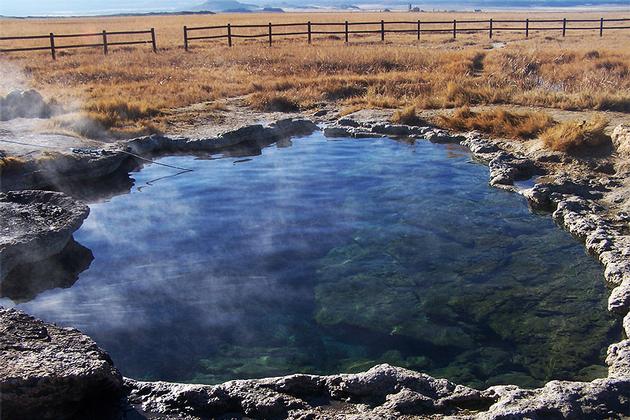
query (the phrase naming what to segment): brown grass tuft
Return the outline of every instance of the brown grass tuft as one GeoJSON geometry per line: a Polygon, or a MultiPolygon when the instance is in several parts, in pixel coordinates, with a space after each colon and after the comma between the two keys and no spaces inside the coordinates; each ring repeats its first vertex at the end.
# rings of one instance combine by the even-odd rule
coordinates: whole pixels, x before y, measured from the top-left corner
{"type": "Polygon", "coordinates": [[[130,101],[118,99],[108,99],[92,102],[87,105],[86,109],[89,113],[90,118],[96,121],[104,127],[109,128],[122,126],[129,122],[132,122],[154,117],[160,113],[158,109],[145,102],[137,101],[130,101]]]}
{"type": "Polygon", "coordinates": [[[546,147],[552,150],[571,153],[589,147],[596,147],[609,144],[611,140],[609,136],[605,134],[604,130],[608,124],[608,120],[599,115],[588,121],[581,121],[575,120],[563,122],[551,127],[544,131],[540,137],[546,147]]]}
{"type": "Polygon", "coordinates": [[[416,108],[414,106],[410,106],[405,108],[401,110],[397,110],[393,115],[390,122],[397,124],[402,124],[406,125],[413,126],[427,125],[426,122],[419,117],[416,112],[416,108]]]}
{"type": "Polygon", "coordinates": [[[272,93],[255,93],[247,98],[248,105],[257,110],[268,112],[296,112],[300,110],[299,104],[295,101],[283,95],[279,95],[272,93]]]}
{"type": "Polygon", "coordinates": [[[25,164],[25,160],[19,157],[4,157],[0,158],[0,173],[4,170],[14,170],[19,168],[23,165],[25,164]]]}
{"type": "Polygon", "coordinates": [[[554,123],[553,119],[545,113],[537,112],[517,113],[501,109],[496,109],[487,111],[475,112],[471,111],[469,107],[458,108],[452,115],[441,115],[437,117],[437,124],[443,127],[460,131],[476,130],[496,136],[501,137],[527,139],[535,137],[554,123]]]}
{"type": "Polygon", "coordinates": [[[162,132],[161,128],[157,125],[147,120],[141,120],[131,123],[125,120],[113,120],[111,116],[92,112],[86,113],[78,112],[59,116],[47,121],[44,131],[92,139],[102,139],[111,137],[122,138],[153,134],[162,132]],[[118,127],[112,125],[117,123],[118,127]]]}

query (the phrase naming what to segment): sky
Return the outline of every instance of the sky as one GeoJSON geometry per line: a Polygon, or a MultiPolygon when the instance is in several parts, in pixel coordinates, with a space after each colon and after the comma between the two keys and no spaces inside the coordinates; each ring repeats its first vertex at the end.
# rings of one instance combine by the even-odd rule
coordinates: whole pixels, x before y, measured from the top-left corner
{"type": "MultiPolygon", "coordinates": [[[[0,15],[8,16],[85,15],[112,14],[130,12],[170,11],[190,10],[203,3],[203,0],[39,0],[0,0],[0,15]]],[[[473,7],[525,7],[529,6],[558,7],[589,4],[596,7],[609,4],[624,5],[630,10],[630,0],[450,0],[430,0],[428,1],[411,1],[413,5],[432,7],[469,9],[473,7]]],[[[357,4],[366,6],[371,5],[387,7],[391,5],[400,5],[392,8],[404,8],[409,0],[342,0],[280,0],[239,0],[244,3],[255,4],[263,6],[283,6],[297,4],[303,5],[307,4],[311,5],[332,6],[336,4],[357,4]]]]}
{"type": "Polygon", "coordinates": [[[188,0],[62,0],[0,0],[0,15],[20,16],[31,15],[47,15],[51,14],[55,15],[76,14],[105,14],[125,12],[168,11],[180,10],[203,2],[203,0],[194,1],[188,0]]]}

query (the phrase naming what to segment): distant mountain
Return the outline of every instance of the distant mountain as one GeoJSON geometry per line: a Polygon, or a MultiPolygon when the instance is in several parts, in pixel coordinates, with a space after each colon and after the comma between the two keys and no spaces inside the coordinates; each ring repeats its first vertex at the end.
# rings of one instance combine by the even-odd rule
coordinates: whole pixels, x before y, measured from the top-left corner
{"type": "Polygon", "coordinates": [[[393,10],[406,10],[410,4],[426,10],[466,10],[481,9],[485,10],[500,9],[526,9],[576,7],[598,9],[613,7],[617,9],[628,10],[630,0],[421,0],[274,0],[62,0],[20,1],[0,0],[0,15],[9,16],[83,16],[158,13],[168,13],[188,11],[203,11],[224,12],[230,10],[244,12],[261,12],[265,8],[281,8],[285,11],[311,9],[336,10],[382,10],[386,8],[393,10]]]}
{"type": "Polygon", "coordinates": [[[361,0],[353,3],[336,0],[309,0],[299,3],[294,0],[249,0],[256,4],[244,3],[237,0],[207,0],[206,2],[193,8],[196,10],[209,10],[217,12],[260,12],[266,9],[281,8],[285,10],[314,9],[353,10],[381,10],[388,7],[394,10],[407,10],[409,4],[428,10],[434,9],[441,10],[491,9],[514,8],[528,9],[535,8],[589,7],[593,8],[611,6],[627,5],[629,0],[449,0],[425,0],[421,1],[407,0],[361,0]]]}
{"type": "Polygon", "coordinates": [[[193,8],[195,10],[208,10],[216,12],[245,12],[259,10],[260,6],[252,4],[242,3],[236,0],[207,0],[207,1],[193,8]]]}

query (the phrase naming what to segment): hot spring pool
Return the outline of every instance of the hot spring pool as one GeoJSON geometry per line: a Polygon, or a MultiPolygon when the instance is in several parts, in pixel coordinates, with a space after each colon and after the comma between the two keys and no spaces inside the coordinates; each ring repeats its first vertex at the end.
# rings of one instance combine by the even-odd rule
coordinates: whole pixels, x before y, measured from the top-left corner
{"type": "Polygon", "coordinates": [[[132,175],[135,180],[131,193],[91,204],[91,214],[74,238],[95,254],[91,265],[71,288],[47,290],[17,307],[48,321],[79,328],[109,352],[122,374],[138,379],[214,383],[231,379],[273,376],[299,372],[323,374],[361,371],[383,361],[481,388],[496,384],[540,385],[550,379],[590,379],[607,374],[603,362],[606,347],[619,333],[616,320],[605,311],[607,294],[599,265],[584,252],[583,246],[555,226],[550,218],[530,213],[523,197],[487,186],[487,167],[473,163],[466,149],[420,141],[413,144],[385,139],[326,139],[318,133],[263,149],[261,156],[208,159],[176,156],[160,159],[164,163],[191,168],[195,171],[170,178],[174,170],[153,164],[132,175]]]}

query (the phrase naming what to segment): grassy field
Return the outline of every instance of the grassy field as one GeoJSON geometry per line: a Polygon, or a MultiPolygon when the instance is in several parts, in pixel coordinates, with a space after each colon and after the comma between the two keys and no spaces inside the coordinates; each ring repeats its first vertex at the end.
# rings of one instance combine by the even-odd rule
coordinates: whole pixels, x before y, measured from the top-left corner
{"type": "MultiPolygon", "coordinates": [[[[100,49],[81,49],[61,51],[54,62],[46,52],[5,54],[0,60],[4,76],[0,83],[0,90],[6,91],[17,86],[32,86],[98,125],[128,135],[167,128],[171,110],[201,102],[213,102],[218,109],[226,98],[243,97],[251,107],[262,110],[313,110],[332,102],[347,111],[369,107],[401,108],[411,106],[421,109],[449,108],[482,104],[512,104],[580,110],[630,111],[630,30],[608,31],[601,39],[597,31],[569,31],[564,38],[560,32],[533,32],[527,40],[522,33],[497,32],[491,41],[486,34],[458,34],[457,40],[448,34],[423,35],[419,42],[413,34],[388,34],[383,44],[378,34],[353,35],[348,46],[340,36],[318,36],[309,47],[304,36],[278,40],[270,49],[265,40],[235,40],[235,47],[227,48],[225,40],[195,43],[189,53],[183,52],[182,27],[234,23],[366,21],[481,19],[570,18],[629,17],[619,12],[593,13],[527,13],[305,13],[45,19],[4,19],[0,21],[0,36],[73,33],[156,28],[159,53],[154,55],[148,46],[111,48],[111,53],[105,57],[100,49]]],[[[75,118],[64,117],[57,124],[89,136],[91,124],[73,126],[75,118]]]]}

